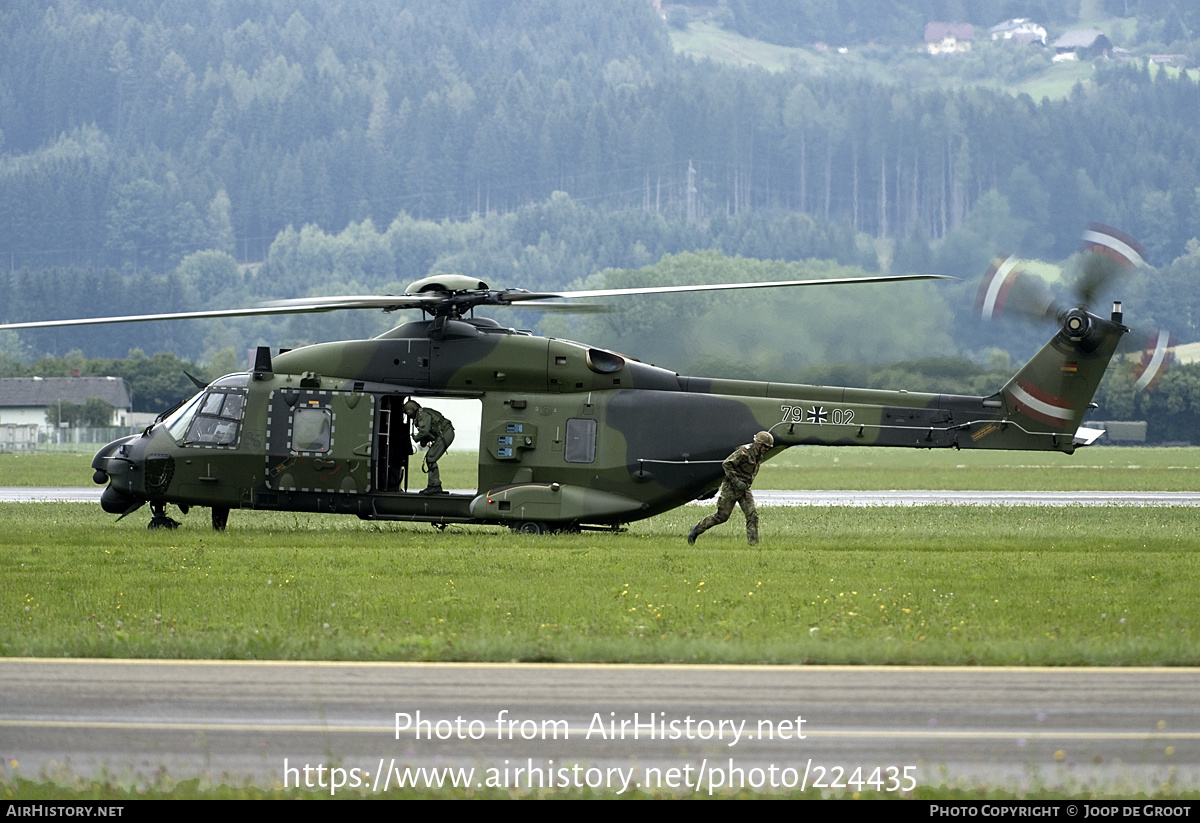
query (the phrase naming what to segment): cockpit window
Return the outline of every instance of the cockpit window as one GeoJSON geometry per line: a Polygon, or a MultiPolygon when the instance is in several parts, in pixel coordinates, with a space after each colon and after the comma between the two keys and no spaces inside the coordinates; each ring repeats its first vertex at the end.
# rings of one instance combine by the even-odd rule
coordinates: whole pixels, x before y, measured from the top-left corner
{"type": "Polygon", "coordinates": [[[225,375],[211,382],[208,388],[245,388],[249,386],[250,382],[250,373],[240,372],[225,375]]]}
{"type": "Polygon", "coordinates": [[[209,390],[198,395],[165,421],[169,431],[173,438],[185,445],[235,446],[244,410],[245,394],[239,390],[209,390]]]}
{"type": "Polygon", "coordinates": [[[202,391],[190,399],[165,419],[164,424],[173,438],[177,441],[181,441],[196,413],[198,404],[205,395],[202,391]]]}

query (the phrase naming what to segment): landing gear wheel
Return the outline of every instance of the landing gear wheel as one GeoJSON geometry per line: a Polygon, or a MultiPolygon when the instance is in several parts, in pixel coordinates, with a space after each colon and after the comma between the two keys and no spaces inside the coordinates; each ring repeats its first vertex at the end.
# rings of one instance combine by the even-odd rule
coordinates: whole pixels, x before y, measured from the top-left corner
{"type": "Polygon", "coordinates": [[[538,535],[546,533],[549,529],[545,523],[540,521],[523,521],[511,527],[512,531],[517,534],[528,535],[538,535]]]}
{"type": "Polygon", "coordinates": [[[211,510],[211,518],[212,526],[215,531],[223,531],[226,529],[230,511],[229,507],[224,507],[214,506],[211,510]]]}
{"type": "Polygon", "coordinates": [[[165,513],[165,504],[161,503],[151,503],[152,517],[147,527],[149,529],[157,529],[161,528],[174,529],[178,527],[180,523],[172,518],[168,517],[165,513]]]}

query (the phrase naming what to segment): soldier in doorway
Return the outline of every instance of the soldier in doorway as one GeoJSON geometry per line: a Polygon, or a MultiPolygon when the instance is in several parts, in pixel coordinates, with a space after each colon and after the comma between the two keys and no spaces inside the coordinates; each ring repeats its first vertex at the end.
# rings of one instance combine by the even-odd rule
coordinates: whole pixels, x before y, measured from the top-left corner
{"type": "Polygon", "coordinates": [[[762,456],[775,445],[773,437],[768,431],[760,431],[754,437],[752,443],[741,446],[721,464],[726,475],[720,486],[716,512],[705,517],[690,530],[687,540],[688,544],[694,544],[697,537],[710,528],[725,522],[729,517],[735,504],[740,505],[746,520],[747,537],[750,544],[755,546],[759,541],[758,514],[750,488],[761,464],[762,456]]]}
{"type": "Polygon", "coordinates": [[[443,493],[437,461],[446,453],[454,438],[454,429],[452,423],[439,412],[429,408],[423,408],[413,400],[409,400],[403,405],[403,410],[415,426],[415,438],[419,446],[427,448],[424,464],[428,477],[427,487],[419,493],[430,495],[443,493]]]}

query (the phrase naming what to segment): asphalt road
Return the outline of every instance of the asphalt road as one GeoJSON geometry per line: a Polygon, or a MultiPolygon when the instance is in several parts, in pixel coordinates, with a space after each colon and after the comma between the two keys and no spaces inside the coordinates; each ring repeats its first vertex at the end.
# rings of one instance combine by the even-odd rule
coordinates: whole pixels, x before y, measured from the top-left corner
{"type": "MultiPolygon", "coordinates": [[[[520,789],[598,786],[703,795],[742,785],[770,790],[804,783],[900,790],[916,783],[1125,787],[1130,792],[1165,782],[1200,787],[1200,669],[1148,669],[534,665],[46,660],[0,659],[0,754],[28,777],[66,767],[74,774],[107,773],[144,781],[164,767],[173,779],[207,775],[217,782],[308,785],[332,791],[331,780],[371,790],[415,775],[406,769],[475,769],[454,775],[477,788],[490,780],[520,789]]],[[[427,770],[418,779],[421,789],[435,776],[427,770]]]]}

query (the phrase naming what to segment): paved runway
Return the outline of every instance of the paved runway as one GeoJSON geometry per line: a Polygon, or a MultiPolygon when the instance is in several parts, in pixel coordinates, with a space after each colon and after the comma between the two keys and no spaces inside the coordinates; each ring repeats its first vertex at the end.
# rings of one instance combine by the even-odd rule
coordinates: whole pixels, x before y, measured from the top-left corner
{"type": "MultiPolygon", "coordinates": [[[[760,505],[817,506],[907,506],[930,505],[991,505],[1088,506],[1112,505],[1131,506],[1200,506],[1200,492],[1131,492],[957,491],[942,490],[910,491],[900,490],[866,491],[813,490],[803,491],[754,490],[754,496],[760,505]]],[[[55,501],[78,502],[99,502],[103,486],[70,488],[38,487],[0,487],[0,502],[36,502],[55,501]]],[[[702,501],[702,505],[709,506],[712,501],[702,501]]],[[[465,489],[453,493],[471,493],[465,489]]]]}
{"type": "Polygon", "coordinates": [[[521,789],[604,784],[684,794],[709,794],[740,784],[767,789],[820,781],[829,787],[880,780],[884,789],[961,780],[996,784],[1147,787],[1169,780],[1182,787],[1200,787],[1200,669],[1134,669],[540,665],[10,660],[0,660],[0,756],[18,760],[26,776],[66,763],[74,774],[108,773],[143,780],[164,766],[173,779],[206,774],[218,781],[328,785],[331,764],[342,768],[341,779],[372,789],[404,780],[466,779],[476,789],[491,779],[521,789]],[[475,769],[471,775],[429,770],[475,769]]]}

